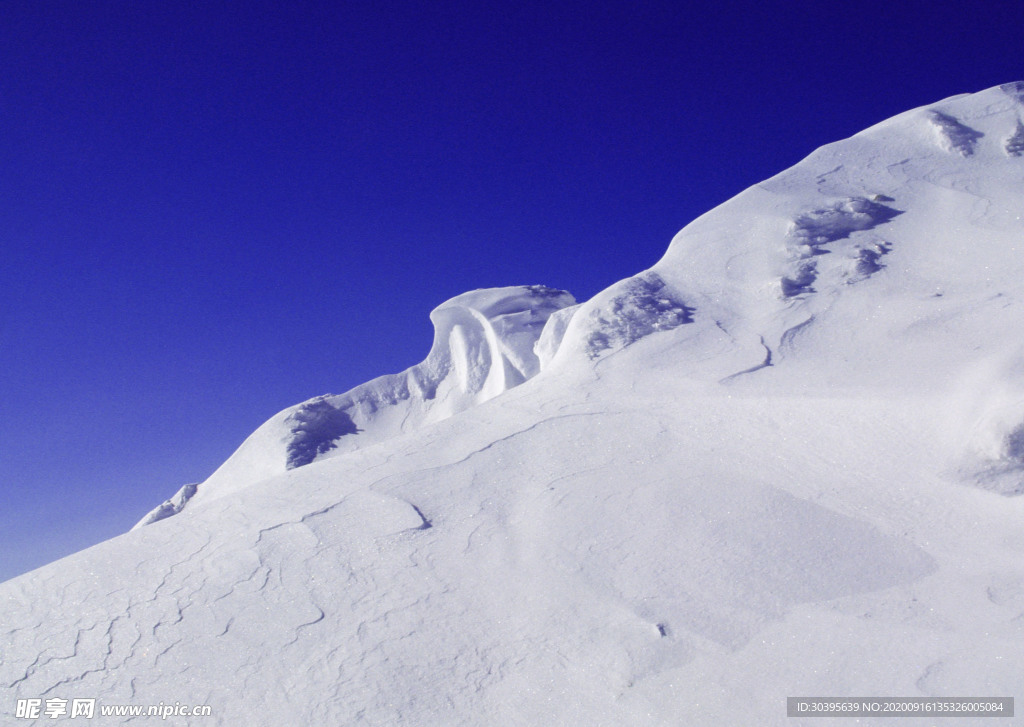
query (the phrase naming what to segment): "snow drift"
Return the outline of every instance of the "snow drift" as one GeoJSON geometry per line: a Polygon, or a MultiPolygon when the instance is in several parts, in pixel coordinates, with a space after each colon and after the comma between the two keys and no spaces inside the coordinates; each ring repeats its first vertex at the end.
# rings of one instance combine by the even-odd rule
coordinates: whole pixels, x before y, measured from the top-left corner
{"type": "Polygon", "coordinates": [[[537,285],[472,291],[456,297],[437,307],[430,315],[434,328],[433,345],[425,361],[399,374],[382,376],[341,395],[320,396],[278,413],[249,437],[232,457],[200,486],[191,485],[143,517],[136,528],[180,512],[187,504],[193,509],[205,500],[230,494],[250,484],[311,463],[328,455],[337,455],[380,442],[450,416],[492,398],[538,374],[542,362],[533,349],[550,315],[577,302],[569,293],[537,285]]]}
{"type": "Polygon", "coordinates": [[[609,725],[795,725],[785,712],[786,696],[1015,696],[1024,659],[1024,349],[1024,158],[1020,157],[1024,84],[1012,84],[907,112],[812,154],[797,166],[746,191],[685,227],[655,265],[582,303],[549,288],[468,292],[434,311],[435,342],[423,364],[336,396],[320,397],[276,415],[206,482],[166,503],[150,525],[0,585],[4,648],[0,668],[8,712],[16,698],[93,697],[110,704],[188,703],[212,705],[202,724],[609,725]]]}

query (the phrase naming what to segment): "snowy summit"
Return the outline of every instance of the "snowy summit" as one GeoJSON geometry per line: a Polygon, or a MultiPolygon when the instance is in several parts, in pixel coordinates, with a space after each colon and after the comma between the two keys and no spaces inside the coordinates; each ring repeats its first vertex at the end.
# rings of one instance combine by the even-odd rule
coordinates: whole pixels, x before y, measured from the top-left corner
{"type": "MultiPolygon", "coordinates": [[[[0,680],[11,715],[17,700],[95,698],[99,705],[192,704],[211,708],[196,725],[788,725],[787,696],[1016,696],[1024,666],[1024,300],[1024,83],[1013,83],[907,112],[834,144],[712,210],[683,229],[656,265],[579,304],[566,292],[538,286],[472,291],[433,311],[434,344],[421,365],[285,409],[257,430],[206,482],[187,486],[124,535],[0,585],[0,680]]],[[[157,724],[159,718],[121,716],[103,724],[157,724]]]]}

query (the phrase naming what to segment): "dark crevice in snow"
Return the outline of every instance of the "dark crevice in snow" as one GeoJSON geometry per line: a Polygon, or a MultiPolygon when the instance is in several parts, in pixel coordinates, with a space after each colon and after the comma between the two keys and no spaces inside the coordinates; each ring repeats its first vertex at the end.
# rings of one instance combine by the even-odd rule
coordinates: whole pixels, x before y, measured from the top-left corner
{"type": "Polygon", "coordinates": [[[410,506],[420,518],[421,518],[422,522],[421,526],[416,529],[423,530],[429,529],[432,527],[432,523],[423,513],[420,508],[413,504],[409,503],[410,506]]]}
{"type": "Polygon", "coordinates": [[[738,377],[764,369],[773,365],[773,356],[771,348],[767,345],[762,335],[759,342],[765,351],[765,357],[761,363],[730,375],[720,380],[719,383],[726,383],[738,377]]]}
{"type": "Polygon", "coordinates": [[[296,643],[299,639],[302,631],[323,621],[326,617],[326,613],[321,607],[314,603],[309,603],[317,611],[317,615],[310,620],[296,625],[293,638],[289,641],[282,645],[286,647],[296,643]]]}

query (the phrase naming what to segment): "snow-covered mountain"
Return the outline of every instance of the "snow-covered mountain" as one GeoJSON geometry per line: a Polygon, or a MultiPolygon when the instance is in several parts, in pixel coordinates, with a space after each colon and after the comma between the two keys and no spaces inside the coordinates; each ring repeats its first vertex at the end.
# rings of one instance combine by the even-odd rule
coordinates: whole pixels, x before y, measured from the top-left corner
{"type": "MultiPolygon", "coordinates": [[[[96,697],[101,704],[210,704],[212,714],[188,725],[787,725],[786,696],[1017,696],[1024,666],[1024,308],[1024,82],[912,110],[818,151],[793,168],[750,189],[685,227],[656,265],[579,304],[564,292],[537,286],[467,293],[434,310],[435,343],[423,364],[336,396],[319,397],[272,417],[205,483],[186,487],[129,533],[0,585],[2,712],[14,714],[15,699],[96,697]]],[[[119,717],[108,724],[146,724],[159,719],[119,717]]]]}

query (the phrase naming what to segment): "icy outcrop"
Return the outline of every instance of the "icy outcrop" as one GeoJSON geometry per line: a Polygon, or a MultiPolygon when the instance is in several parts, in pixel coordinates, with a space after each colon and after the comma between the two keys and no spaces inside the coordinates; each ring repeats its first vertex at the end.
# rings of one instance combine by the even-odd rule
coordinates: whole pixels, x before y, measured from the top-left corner
{"type": "Polygon", "coordinates": [[[441,392],[450,403],[451,413],[488,399],[531,378],[540,371],[540,360],[533,349],[549,317],[558,310],[575,304],[575,299],[566,292],[541,286],[530,286],[521,288],[474,291],[457,297],[434,310],[431,315],[435,328],[435,341],[425,365],[431,376],[430,386],[440,386],[450,374],[454,374],[450,387],[441,392]]]}
{"type": "Polygon", "coordinates": [[[1017,101],[1019,104],[1024,105],[1024,81],[1016,81],[1000,85],[999,90],[1007,96],[1017,101]]]}
{"type": "MultiPolygon", "coordinates": [[[[252,434],[212,476],[198,487],[192,506],[322,459],[380,442],[424,425],[437,422],[495,397],[537,375],[543,361],[534,349],[550,317],[577,302],[568,292],[538,285],[470,291],[441,304],[429,315],[434,326],[434,341],[425,361],[401,373],[379,377],[340,395],[323,395],[277,414],[252,434]]],[[[143,523],[173,515],[186,505],[188,497],[175,507],[160,506],[160,517],[147,516],[143,523]]]]}
{"type": "MultiPolygon", "coordinates": [[[[793,237],[801,243],[811,247],[819,246],[850,237],[853,232],[871,229],[898,216],[901,212],[878,202],[861,197],[853,197],[836,202],[826,207],[813,210],[800,215],[794,222],[793,237]]],[[[892,201],[890,197],[885,200],[892,201]]]]}
{"type": "Polygon", "coordinates": [[[341,395],[327,398],[333,406],[349,413],[357,427],[369,434],[383,421],[393,419],[395,412],[401,410],[403,419],[401,430],[406,431],[421,423],[435,422],[493,398],[535,376],[541,370],[541,361],[534,349],[549,318],[558,311],[576,304],[575,299],[567,292],[542,286],[524,286],[472,291],[456,297],[437,307],[430,315],[434,328],[434,340],[427,358],[421,363],[400,374],[378,378],[341,395]]]}
{"type": "Polygon", "coordinates": [[[192,483],[184,486],[173,496],[160,505],[155,508],[144,516],[132,529],[136,529],[143,526],[159,521],[176,514],[182,510],[188,502],[195,494],[198,487],[198,483],[192,483]]]}

